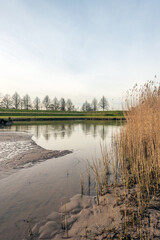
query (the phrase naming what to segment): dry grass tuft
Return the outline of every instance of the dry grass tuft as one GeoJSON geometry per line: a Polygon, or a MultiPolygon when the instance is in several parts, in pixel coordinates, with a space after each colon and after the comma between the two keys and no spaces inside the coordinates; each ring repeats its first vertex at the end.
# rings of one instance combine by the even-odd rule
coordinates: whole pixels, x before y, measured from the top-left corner
{"type": "Polygon", "coordinates": [[[126,126],[121,128],[120,135],[116,137],[114,142],[116,161],[120,162],[121,171],[123,183],[125,184],[127,188],[135,184],[138,184],[139,191],[140,197],[149,198],[151,194],[155,194],[159,190],[160,184],[160,86],[156,86],[153,82],[149,82],[139,89],[135,86],[132,92],[126,101],[127,106],[128,110],[125,114],[126,120],[126,126]]]}

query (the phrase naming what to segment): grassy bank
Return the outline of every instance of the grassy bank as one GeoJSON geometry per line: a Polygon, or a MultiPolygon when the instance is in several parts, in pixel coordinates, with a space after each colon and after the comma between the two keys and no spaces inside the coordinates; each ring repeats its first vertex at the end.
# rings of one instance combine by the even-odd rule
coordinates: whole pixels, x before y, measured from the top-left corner
{"type": "MultiPolygon", "coordinates": [[[[70,120],[69,122],[64,120],[65,121],[61,120],[51,121],[44,120],[46,121],[41,120],[43,121],[31,121],[33,120],[29,121],[16,121],[15,120],[14,125],[43,125],[47,125],[45,124],[49,125],[54,124],[54,125],[59,124],[68,124],[66,125],[72,124],[70,125],[75,124],[81,123],[83,122],[85,124],[92,124],[99,125],[106,124],[112,126],[120,126],[122,123],[122,121],[120,120],[112,121],[114,120],[108,120],[106,123],[106,120],[100,120],[102,121],[96,120],[78,120],[78,118],[75,122],[75,120],[70,120]]],[[[124,123],[125,125],[125,121],[123,121],[123,125],[124,123]]]]}
{"type": "Polygon", "coordinates": [[[24,110],[6,109],[0,109],[0,119],[6,119],[9,117],[14,121],[41,121],[64,120],[115,120],[124,119],[124,115],[122,111],[106,111],[88,112],[82,112],[78,111],[70,112],[50,111],[46,110],[41,110],[37,111],[33,110],[24,110]]]}

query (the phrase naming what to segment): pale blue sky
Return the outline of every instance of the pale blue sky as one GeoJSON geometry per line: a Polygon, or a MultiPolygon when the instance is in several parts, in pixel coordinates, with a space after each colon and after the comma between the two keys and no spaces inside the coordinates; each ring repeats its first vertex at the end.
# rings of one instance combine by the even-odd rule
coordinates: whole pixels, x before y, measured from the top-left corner
{"type": "Polygon", "coordinates": [[[121,98],[129,88],[132,88],[136,83],[142,84],[149,80],[153,80],[155,73],[159,80],[160,72],[160,0],[4,0],[0,0],[0,92],[4,94],[8,93],[12,95],[17,90],[21,96],[27,93],[32,97],[39,96],[42,98],[47,94],[52,98],[59,97],[71,98],[75,104],[81,104],[86,100],[90,101],[96,96],[99,100],[102,95],[106,96],[110,103],[114,102],[115,105],[121,102],[121,98]]]}

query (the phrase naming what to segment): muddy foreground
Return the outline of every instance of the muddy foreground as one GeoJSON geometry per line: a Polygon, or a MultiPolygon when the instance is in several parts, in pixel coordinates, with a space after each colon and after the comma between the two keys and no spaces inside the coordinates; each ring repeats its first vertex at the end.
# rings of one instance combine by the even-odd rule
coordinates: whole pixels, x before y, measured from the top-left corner
{"type": "Polygon", "coordinates": [[[65,239],[76,239],[74,240],[87,239],[93,240],[112,239],[160,239],[160,199],[153,196],[148,204],[148,208],[144,211],[142,215],[138,215],[138,210],[136,200],[136,189],[134,188],[129,190],[127,198],[125,197],[126,193],[122,187],[109,187],[106,191],[103,196],[99,196],[99,205],[97,201],[97,197],[76,195],[70,199],[70,202],[64,204],[59,210],[59,212],[53,212],[46,218],[36,224],[32,228],[28,228],[28,234],[30,235],[30,239],[50,239],[54,240],[65,239]]]}

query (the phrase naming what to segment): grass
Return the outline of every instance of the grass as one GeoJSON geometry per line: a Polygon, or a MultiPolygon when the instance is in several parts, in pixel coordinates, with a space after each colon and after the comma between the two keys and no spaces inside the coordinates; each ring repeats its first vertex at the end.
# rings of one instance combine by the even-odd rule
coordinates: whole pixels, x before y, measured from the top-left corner
{"type": "Polygon", "coordinates": [[[106,119],[123,119],[123,117],[119,116],[111,117],[113,116],[90,116],[92,115],[84,116],[22,116],[24,115],[18,116],[9,115],[11,116],[8,115],[8,116],[1,115],[3,116],[0,116],[0,119],[8,119],[8,117],[9,117],[14,120],[15,118],[15,120],[22,119],[43,119],[41,120],[46,119],[103,119],[101,120],[106,119]]]}
{"type": "Polygon", "coordinates": [[[0,114],[4,114],[5,113],[10,114],[8,113],[14,114],[12,113],[19,114],[23,113],[30,114],[40,114],[58,115],[89,115],[104,115],[119,116],[123,116],[123,111],[116,110],[112,111],[91,111],[87,112],[79,111],[61,111],[45,110],[29,110],[21,109],[23,110],[17,109],[0,109],[0,114]]]}
{"type": "MultiPolygon", "coordinates": [[[[58,120],[54,121],[54,124],[52,120],[49,121],[49,120],[34,121],[34,119],[27,121],[27,119],[24,121],[16,121],[15,120],[14,125],[44,125],[48,124],[49,125],[55,124],[53,125],[65,124],[69,125],[72,124],[70,125],[81,123],[83,122],[84,123],[87,125],[87,124],[100,125],[104,124],[104,125],[108,124],[106,125],[120,126],[121,124],[121,120],[114,121],[112,120],[107,120],[107,121],[102,119],[101,121],[97,120],[79,120],[77,119],[76,121],[71,119],[69,121],[63,120],[65,121],[57,119],[58,120]]],[[[124,120],[123,123],[124,125],[124,120]]]]}
{"type": "Polygon", "coordinates": [[[124,116],[122,112],[123,111],[107,111],[101,112],[103,111],[91,112],[61,112],[59,111],[55,112],[46,110],[41,110],[37,111],[33,110],[24,110],[6,109],[0,109],[0,119],[3,119],[8,120],[9,116],[13,121],[13,122],[22,121],[22,122],[29,121],[33,121],[31,122],[37,121],[41,121],[66,120],[102,120],[124,120],[124,116]]]}
{"type": "Polygon", "coordinates": [[[19,118],[24,118],[22,119],[29,118],[37,118],[35,119],[44,118],[85,118],[123,118],[124,116],[122,111],[109,111],[85,112],[76,111],[72,112],[67,112],[55,111],[41,110],[37,111],[33,110],[24,110],[6,109],[0,109],[0,118],[3,118],[10,117],[14,119],[19,118]]]}

